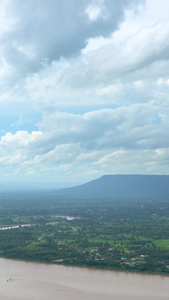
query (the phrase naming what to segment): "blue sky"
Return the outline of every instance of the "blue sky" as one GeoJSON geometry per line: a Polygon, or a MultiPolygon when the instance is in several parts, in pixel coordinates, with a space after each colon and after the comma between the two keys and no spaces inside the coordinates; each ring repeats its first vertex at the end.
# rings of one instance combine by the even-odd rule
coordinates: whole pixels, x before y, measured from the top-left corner
{"type": "Polygon", "coordinates": [[[46,1],[0,0],[0,7],[0,148],[0,178],[2,183],[14,182],[21,184],[27,182],[51,183],[57,186],[76,185],[99,177],[105,174],[169,174],[169,35],[169,2],[165,0],[82,0],[50,0],[46,1]]]}

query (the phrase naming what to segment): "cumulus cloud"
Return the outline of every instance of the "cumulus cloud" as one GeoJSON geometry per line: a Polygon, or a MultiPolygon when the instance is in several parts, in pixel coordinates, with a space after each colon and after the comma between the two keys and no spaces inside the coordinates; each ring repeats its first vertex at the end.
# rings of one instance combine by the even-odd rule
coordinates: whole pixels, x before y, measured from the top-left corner
{"type": "Polygon", "coordinates": [[[169,59],[168,55],[169,23],[161,21],[157,24],[142,29],[134,35],[119,41],[111,39],[110,43],[98,49],[84,53],[81,53],[78,57],[69,59],[62,59],[59,61],[55,61],[50,64],[46,62],[41,69],[35,74],[30,74],[25,81],[21,83],[23,92],[28,99],[32,99],[38,103],[39,107],[44,110],[57,108],[62,105],[99,105],[108,104],[127,105],[133,103],[146,102],[154,98],[158,98],[158,92],[167,91],[168,85],[161,84],[158,78],[163,78],[167,84],[168,77],[169,59]]]}
{"type": "Polygon", "coordinates": [[[69,57],[77,54],[86,46],[87,42],[90,37],[107,36],[117,29],[124,17],[124,13],[126,8],[139,2],[135,0],[116,1],[118,0],[104,1],[94,1],[87,0],[81,1],[75,0],[69,1],[65,0],[61,1],[57,0],[41,1],[42,0],[32,1],[28,0],[26,3],[21,0],[7,1],[9,0],[2,0],[1,2],[3,9],[4,21],[9,25],[2,28],[0,33],[1,53],[1,61],[11,66],[17,67],[18,71],[23,73],[28,72],[35,72],[40,68],[40,64],[45,60],[51,62],[59,59],[62,57],[69,57]],[[95,12],[95,18],[92,17],[92,11],[95,12]]]}
{"type": "Polygon", "coordinates": [[[131,151],[150,151],[158,149],[164,149],[169,147],[168,134],[168,128],[169,124],[167,116],[169,112],[168,110],[146,104],[137,104],[129,107],[113,109],[103,109],[99,111],[88,112],[83,115],[77,115],[59,112],[48,115],[44,115],[43,121],[39,125],[39,131],[29,133],[25,131],[19,131],[15,134],[8,133],[1,138],[0,145],[0,149],[3,156],[2,162],[3,166],[6,158],[7,164],[18,163],[30,164],[34,162],[41,164],[49,162],[53,165],[63,163],[82,162],[87,160],[95,162],[98,160],[104,164],[110,159],[119,157],[127,154],[131,151]],[[106,152],[110,153],[113,148],[113,154],[105,156],[106,152]],[[161,110],[161,114],[159,115],[159,110],[161,110]]]}
{"type": "Polygon", "coordinates": [[[83,0],[62,1],[56,0],[42,1],[2,0],[0,16],[0,61],[1,65],[0,72],[0,118],[8,117],[6,122],[0,130],[1,135],[0,144],[0,173],[21,177],[28,176],[35,179],[39,176],[45,178],[57,178],[67,176],[75,179],[80,178],[92,178],[107,173],[167,173],[168,156],[167,152],[169,148],[168,133],[169,123],[168,119],[169,109],[169,78],[168,74],[169,62],[169,25],[168,20],[162,20],[162,13],[157,14],[153,17],[151,8],[155,5],[153,1],[124,0],[83,0]]]}
{"type": "Polygon", "coordinates": [[[137,80],[141,80],[145,78],[149,78],[153,79],[167,71],[169,56],[169,46],[168,42],[169,38],[169,23],[165,22],[160,22],[160,23],[144,28],[134,35],[125,40],[115,41],[112,39],[111,43],[91,52],[87,53],[84,60],[82,62],[84,71],[81,77],[75,79],[77,83],[81,81],[81,85],[85,84],[87,85],[99,83],[106,84],[118,79],[128,81],[137,80]]]}
{"type": "Polygon", "coordinates": [[[3,34],[0,40],[2,47],[3,65],[6,76],[2,72],[1,93],[0,101],[23,102],[24,101],[35,103],[40,110],[53,109],[63,105],[92,105],[115,104],[119,105],[131,103],[145,102],[157,95],[157,94],[152,95],[152,91],[161,88],[160,86],[153,87],[159,78],[167,77],[169,64],[168,55],[168,46],[169,24],[160,20],[157,24],[153,24],[140,29],[137,33],[122,39],[117,39],[118,31],[116,37],[111,39],[108,44],[93,51],[88,51],[84,53],[79,53],[84,46],[78,46],[75,42],[70,40],[74,34],[74,28],[65,29],[64,35],[60,33],[60,23],[68,15],[68,21],[80,30],[85,26],[86,34],[77,32],[74,38],[78,40],[78,43],[86,44],[90,36],[108,35],[118,28],[124,17],[126,9],[137,3],[134,1],[85,1],[76,6],[76,1],[72,1],[69,8],[65,2],[53,1],[52,0],[47,10],[46,4],[39,1],[34,2],[28,1],[26,7],[23,1],[15,0],[9,10],[9,17],[13,16],[14,25],[3,34]],[[33,43],[36,50],[36,58],[22,57],[22,53],[15,55],[15,51],[11,50],[13,58],[8,58],[8,52],[14,40],[19,40],[27,50],[29,44],[33,43]],[[23,59],[30,69],[31,73],[23,70],[22,78],[18,78],[17,72],[24,67],[24,62],[19,63],[18,59],[23,59]],[[57,54],[60,48],[58,45],[63,42],[64,39],[66,44],[63,48],[69,51],[69,55],[64,54],[64,51],[60,50],[62,54],[57,54]],[[93,19],[88,16],[90,11],[98,16],[93,19]],[[51,56],[48,47],[52,48],[55,56],[51,56]],[[27,14],[23,11],[27,9],[33,13],[27,14]],[[84,14],[85,18],[78,19],[80,14],[84,14]],[[39,32],[40,28],[45,26],[46,30],[39,32]],[[73,50],[68,48],[72,45],[77,48],[73,50]],[[61,18],[55,18],[59,11],[61,18]],[[47,37],[50,41],[49,45],[45,40],[47,37]],[[48,15],[50,22],[45,22],[48,15]],[[50,30],[49,26],[53,26],[54,30],[50,30]],[[3,87],[8,83],[8,88],[3,87]],[[102,34],[98,31],[102,28],[102,34]],[[46,50],[46,54],[40,53],[46,50]],[[8,51],[3,51],[7,47],[8,51]],[[4,46],[7,39],[8,43],[4,46]],[[14,82],[12,84],[12,75],[14,82]],[[95,29],[91,30],[90,26],[95,29]],[[37,60],[37,68],[35,61],[37,60]]]}
{"type": "Polygon", "coordinates": [[[167,120],[168,109],[155,106],[150,105],[152,104],[137,104],[126,107],[122,107],[115,109],[103,109],[99,111],[88,112],[83,115],[76,115],[65,113],[59,113],[59,112],[49,115],[44,115],[43,123],[39,124],[41,130],[46,134],[53,133],[51,138],[52,142],[62,144],[67,142],[80,143],[87,149],[93,148],[100,149],[107,147],[111,147],[115,148],[119,147],[123,147],[127,149],[136,148],[153,148],[158,147],[159,143],[163,148],[168,146],[167,132],[169,124],[167,120]],[[156,124],[155,119],[160,110],[162,118],[160,124],[156,124]],[[160,133],[158,139],[156,138],[159,132],[160,133]]]}

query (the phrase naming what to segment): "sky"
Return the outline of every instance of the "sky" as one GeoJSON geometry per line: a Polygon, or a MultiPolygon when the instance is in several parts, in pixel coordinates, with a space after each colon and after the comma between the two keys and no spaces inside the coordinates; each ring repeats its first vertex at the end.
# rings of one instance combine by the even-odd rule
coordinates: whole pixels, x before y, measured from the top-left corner
{"type": "Polygon", "coordinates": [[[169,0],[47,0],[0,0],[0,183],[32,184],[53,184],[59,187],[81,184],[107,174],[169,174],[169,19],[168,15],[169,7],[169,0]]]}

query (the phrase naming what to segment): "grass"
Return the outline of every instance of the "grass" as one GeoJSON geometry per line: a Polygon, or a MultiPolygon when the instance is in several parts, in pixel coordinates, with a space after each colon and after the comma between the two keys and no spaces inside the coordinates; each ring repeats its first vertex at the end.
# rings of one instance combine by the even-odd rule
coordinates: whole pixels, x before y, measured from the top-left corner
{"type": "Polygon", "coordinates": [[[111,247],[112,246],[117,246],[117,242],[116,242],[113,240],[108,239],[104,239],[92,238],[93,239],[89,238],[88,241],[92,244],[93,243],[97,243],[95,244],[99,243],[103,243],[104,244],[109,243],[111,247]]]}
{"type": "Polygon", "coordinates": [[[163,249],[167,249],[168,251],[169,247],[169,239],[160,239],[162,240],[158,240],[154,241],[154,244],[160,248],[163,249]]]}

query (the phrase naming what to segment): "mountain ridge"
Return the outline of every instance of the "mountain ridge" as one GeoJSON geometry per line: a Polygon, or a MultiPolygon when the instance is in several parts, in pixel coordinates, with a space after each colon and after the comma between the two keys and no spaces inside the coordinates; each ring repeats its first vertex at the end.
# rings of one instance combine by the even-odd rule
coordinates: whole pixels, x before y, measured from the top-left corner
{"type": "Polygon", "coordinates": [[[93,180],[83,184],[74,187],[61,189],[56,193],[60,195],[70,196],[93,197],[169,197],[169,175],[136,175],[133,174],[129,175],[117,174],[119,175],[104,175],[99,178],[93,180]]]}

